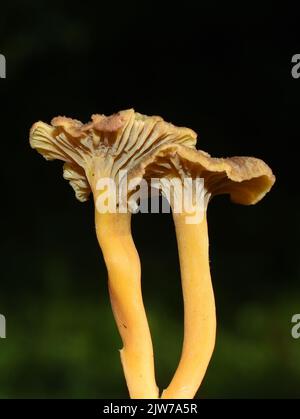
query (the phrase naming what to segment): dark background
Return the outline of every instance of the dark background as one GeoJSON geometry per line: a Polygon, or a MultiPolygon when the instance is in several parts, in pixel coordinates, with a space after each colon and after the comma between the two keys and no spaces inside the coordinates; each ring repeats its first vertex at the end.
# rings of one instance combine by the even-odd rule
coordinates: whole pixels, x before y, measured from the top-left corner
{"type": "MultiPolygon", "coordinates": [[[[209,207],[210,259],[217,304],[218,328],[216,349],[204,382],[199,392],[198,397],[300,397],[300,341],[291,338],[291,315],[300,312],[299,212],[298,161],[300,80],[291,77],[291,57],[300,52],[300,16],[297,10],[264,2],[259,8],[219,6],[214,2],[181,2],[168,7],[166,2],[156,3],[142,1],[114,3],[110,2],[74,2],[66,6],[56,1],[46,2],[32,1],[1,3],[0,24],[0,51],[7,59],[7,79],[0,79],[1,125],[1,252],[0,311],[7,319],[7,339],[0,339],[0,397],[128,397],[118,353],[121,344],[111,312],[106,283],[106,270],[94,233],[92,201],[82,205],[75,199],[73,191],[62,177],[62,163],[48,163],[28,146],[28,132],[32,123],[38,120],[49,122],[54,115],[67,115],[87,122],[92,113],[110,113],[131,107],[142,113],[159,115],[175,124],[191,127],[199,134],[198,147],[215,156],[250,155],[262,158],[271,166],[277,178],[274,188],[258,206],[244,207],[231,204],[226,197],[216,197],[209,207]]],[[[167,386],[177,364],[180,353],[183,324],[179,269],[175,236],[171,216],[167,214],[149,215],[135,215],[133,222],[133,234],[142,260],[144,297],[154,341],[158,382],[161,389],[167,386]]]]}

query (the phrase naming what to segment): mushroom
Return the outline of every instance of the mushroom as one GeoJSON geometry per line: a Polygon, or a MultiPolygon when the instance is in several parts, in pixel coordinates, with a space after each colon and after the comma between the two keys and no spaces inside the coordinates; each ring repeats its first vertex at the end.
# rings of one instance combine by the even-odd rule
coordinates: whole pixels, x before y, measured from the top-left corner
{"type": "Polygon", "coordinates": [[[232,201],[240,204],[249,205],[257,203],[271,188],[276,179],[271,170],[262,160],[250,157],[213,158],[205,152],[196,150],[182,145],[167,145],[162,151],[155,156],[155,160],[146,165],[144,176],[150,178],[155,172],[158,164],[165,169],[162,176],[168,179],[181,181],[183,193],[173,192],[168,197],[172,208],[178,246],[184,304],[184,337],[182,353],[178,367],[170,384],[162,393],[162,398],[177,398],[188,399],[194,397],[203,379],[214,349],[216,329],[216,320],[214,294],[210,276],[207,219],[206,213],[208,203],[214,195],[229,194],[232,201]],[[188,189],[183,184],[186,179],[202,180],[198,188],[188,182],[188,189]],[[190,192],[192,199],[191,205],[185,206],[183,201],[185,192],[190,192]]]}
{"type": "Polygon", "coordinates": [[[159,117],[146,117],[130,109],[108,117],[93,114],[91,123],[83,124],[79,121],[63,117],[54,118],[50,125],[40,122],[33,125],[30,134],[30,144],[48,160],[59,159],[64,161],[64,176],[75,190],[76,197],[84,202],[92,191],[96,209],[95,214],[96,232],[108,271],[108,284],[113,311],[124,346],[121,352],[121,359],[129,392],[132,398],[159,398],[155,379],[152,343],[142,298],[140,275],[140,260],[131,236],[131,201],[135,199],[133,189],[123,190],[122,185],[125,177],[132,181],[136,188],[144,180],[151,182],[152,178],[174,182],[182,186],[180,195],[175,187],[168,196],[172,209],[178,245],[184,303],[184,340],[180,362],[171,383],[162,394],[162,398],[193,398],[203,379],[214,348],[216,327],[215,303],[209,268],[208,235],[206,211],[208,203],[214,195],[229,194],[233,202],[248,205],[257,203],[271,188],[275,180],[270,168],[261,160],[250,157],[212,158],[205,152],[195,150],[196,133],[188,128],[179,128],[165,122],[159,117]],[[186,208],[183,201],[186,192],[191,196],[192,208],[186,208]],[[103,180],[110,180],[117,188],[110,191],[108,183],[103,191],[103,180]],[[203,181],[200,188],[195,188],[185,180],[203,181]],[[116,196],[111,209],[109,201],[112,196],[116,196]]]}
{"type": "MultiPolygon", "coordinates": [[[[107,266],[109,292],[114,315],[123,343],[123,348],[120,352],[123,369],[131,398],[158,398],[158,390],[155,380],[153,351],[150,333],[142,298],[140,274],[140,260],[131,235],[131,211],[111,211],[110,205],[106,206],[108,200],[113,202],[117,210],[121,203],[118,192],[114,203],[115,190],[110,191],[106,184],[106,190],[100,186],[103,180],[109,180],[117,185],[117,190],[122,182],[122,173],[136,173],[141,172],[144,162],[152,159],[168,144],[183,144],[187,147],[194,147],[196,140],[196,134],[188,128],[179,128],[164,121],[159,116],[147,117],[129,109],[108,117],[96,114],[92,116],[92,121],[86,124],[73,119],[59,116],[53,119],[50,125],[39,121],[32,126],[30,133],[30,145],[48,160],[58,159],[64,161],[63,177],[69,181],[79,201],[86,201],[92,191],[96,209],[95,214],[96,233],[107,266]]],[[[125,204],[128,204],[129,195],[125,195],[125,204]]]]}

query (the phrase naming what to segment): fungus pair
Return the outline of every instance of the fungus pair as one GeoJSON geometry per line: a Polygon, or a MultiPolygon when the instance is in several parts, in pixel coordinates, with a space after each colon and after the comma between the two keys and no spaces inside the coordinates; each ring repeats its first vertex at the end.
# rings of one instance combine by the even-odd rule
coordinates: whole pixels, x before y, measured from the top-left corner
{"type": "MultiPolygon", "coordinates": [[[[215,303],[210,275],[206,210],[212,195],[229,194],[233,202],[247,205],[256,203],[270,190],[275,180],[271,170],[263,161],[251,157],[213,158],[203,151],[196,150],[196,133],[190,129],[175,126],[156,116],[148,117],[135,112],[131,109],[107,117],[103,115],[92,115],[92,121],[86,124],[66,117],[55,117],[49,125],[40,121],[34,124],[30,132],[30,145],[48,160],[59,159],[65,162],[63,176],[70,182],[79,201],[85,201],[92,191],[96,209],[95,214],[96,234],[102,250],[108,273],[108,285],[113,312],[123,343],[121,360],[129,392],[131,398],[159,398],[159,392],[155,379],[153,352],[151,337],[142,298],[140,260],[131,235],[131,210],[120,211],[121,203],[117,192],[116,211],[107,211],[106,199],[102,199],[104,191],[98,183],[107,178],[117,183],[117,189],[121,188],[122,179],[119,175],[125,172],[129,181],[133,180],[136,189],[143,178],[148,182],[153,178],[176,180],[183,184],[186,178],[203,179],[201,193],[203,206],[198,208],[199,191],[192,189],[192,198],[195,214],[184,210],[176,211],[175,206],[182,197],[177,197],[176,192],[169,195],[177,238],[184,303],[184,342],[179,364],[171,383],[162,393],[161,398],[193,398],[202,382],[214,348],[216,327],[215,303]],[[186,218],[196,214],[199,209],[202,215],[190,224],[186,218]]],[[[125,193],[125,208],[133,198],[132,190],[125,193]]]]}

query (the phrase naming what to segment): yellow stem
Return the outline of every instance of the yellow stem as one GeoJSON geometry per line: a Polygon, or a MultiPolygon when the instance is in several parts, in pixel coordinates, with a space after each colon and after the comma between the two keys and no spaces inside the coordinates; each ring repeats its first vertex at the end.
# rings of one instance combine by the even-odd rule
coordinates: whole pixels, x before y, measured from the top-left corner
{"type": "Polygon", "coordinates": [[[202,381],[209,363],[215,345],[216,321],[214,295],[211,281],[209,264],[208,237],[206,215],[199,224],[186,224],[185,219],[186,214],[182,213],[173,213],[178,245],[184,303],[184,339],[181,357],[178,367],[172,380],[167,389],[163,391],[162,398],[169,398],[173,399],[182,398],[189,399],[194,397],[202,381]]]}
{"type": "Polygon", "coordinates": [[[113,312],[124,346],[120,352],[123,369],[131,398],[158,398],[158,390],[155,380],[153,352],[151,337],[143,303],[141,288],[141,270],[139,257],[132,238],[130,223],[131,217],[130,213],[122,214],[100,213],[96,210],[95,218],[97,237],[103,253],[108,272],[108,278],[109,290],[113,312]]]}

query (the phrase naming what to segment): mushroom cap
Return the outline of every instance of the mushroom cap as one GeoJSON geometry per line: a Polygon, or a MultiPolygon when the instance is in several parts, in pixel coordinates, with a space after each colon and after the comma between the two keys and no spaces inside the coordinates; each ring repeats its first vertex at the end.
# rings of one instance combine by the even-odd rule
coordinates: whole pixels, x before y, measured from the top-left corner
{"type": "Polygon", "coordinates": [[[146,116],[136,112],[132,108],[109,116],[94,114],[90,123],[84,124],[77,120],[61,116],[53,118],[50,125],[40,121],[34,124],[30,131],[30,145],[48,160],[58,159],[64,161],[64,178],[68,180],[75,191],[76,197],[81,201],[87,200],[90,191],[94,189],[97,180],[101,177],[110,177],[115,179],[120,170],[130,171],[135,167],[140,165],[143,159],[158,152],[163,145],[170,144],[183,144],[188,147],[195,147],[197,135],[193,130],[183,127],[177,127],[170,123],[165,122],[160,116],[146,116]]]}
{"type": "Polygon", "coordinates": [[[48,160],[60,159],[64,161],[64,178],[69,181],[75,192],[77,198],[81,201],[87,200],[90,192],[94,190],[97,179],[104,177],[109,177],[117,181],[117,175],[122,170],[126,172],[128,181],[133,178],[138,179],[146,178],[179,177],[203,178],[205,187],[210,195],[229,194],[233,202],[247,205],[257,203],[270,189],[276,180],[269,166],[259,159],[250,157],[213,158],[207,153],[195,148],[197,137],[196,133],[188,128],[175,126],[166,122],[159,116],[145,116],[130,109],[108,116],[96,114],[91,116],[91,121],[85,124],[77,120],[61,116],[53,118],[50,125],[40,122],[35,123],[32,127],[30,133],[30,145],[48,160]]]}
{"type": "Polygon", "coordinates": [[[203,178],[205,190],[212,196],[222,194],[229,194],[232,202],[245,205],[249,205],[254,204],[261,200],[272,187],[275,181],[275,177],[270,168],[265,162],[260,159],[252,157],[244,157],[214,158],[204,151],[176,144],[166,144],[160,148],[159,152],[150,154],[144,158],[140,164],[132,169],[128,177],[137,177],[149,179],[158,175],[161,177],[178,177],[182,178],[189,177],[193,179],[198,178],[203,178]]]}

